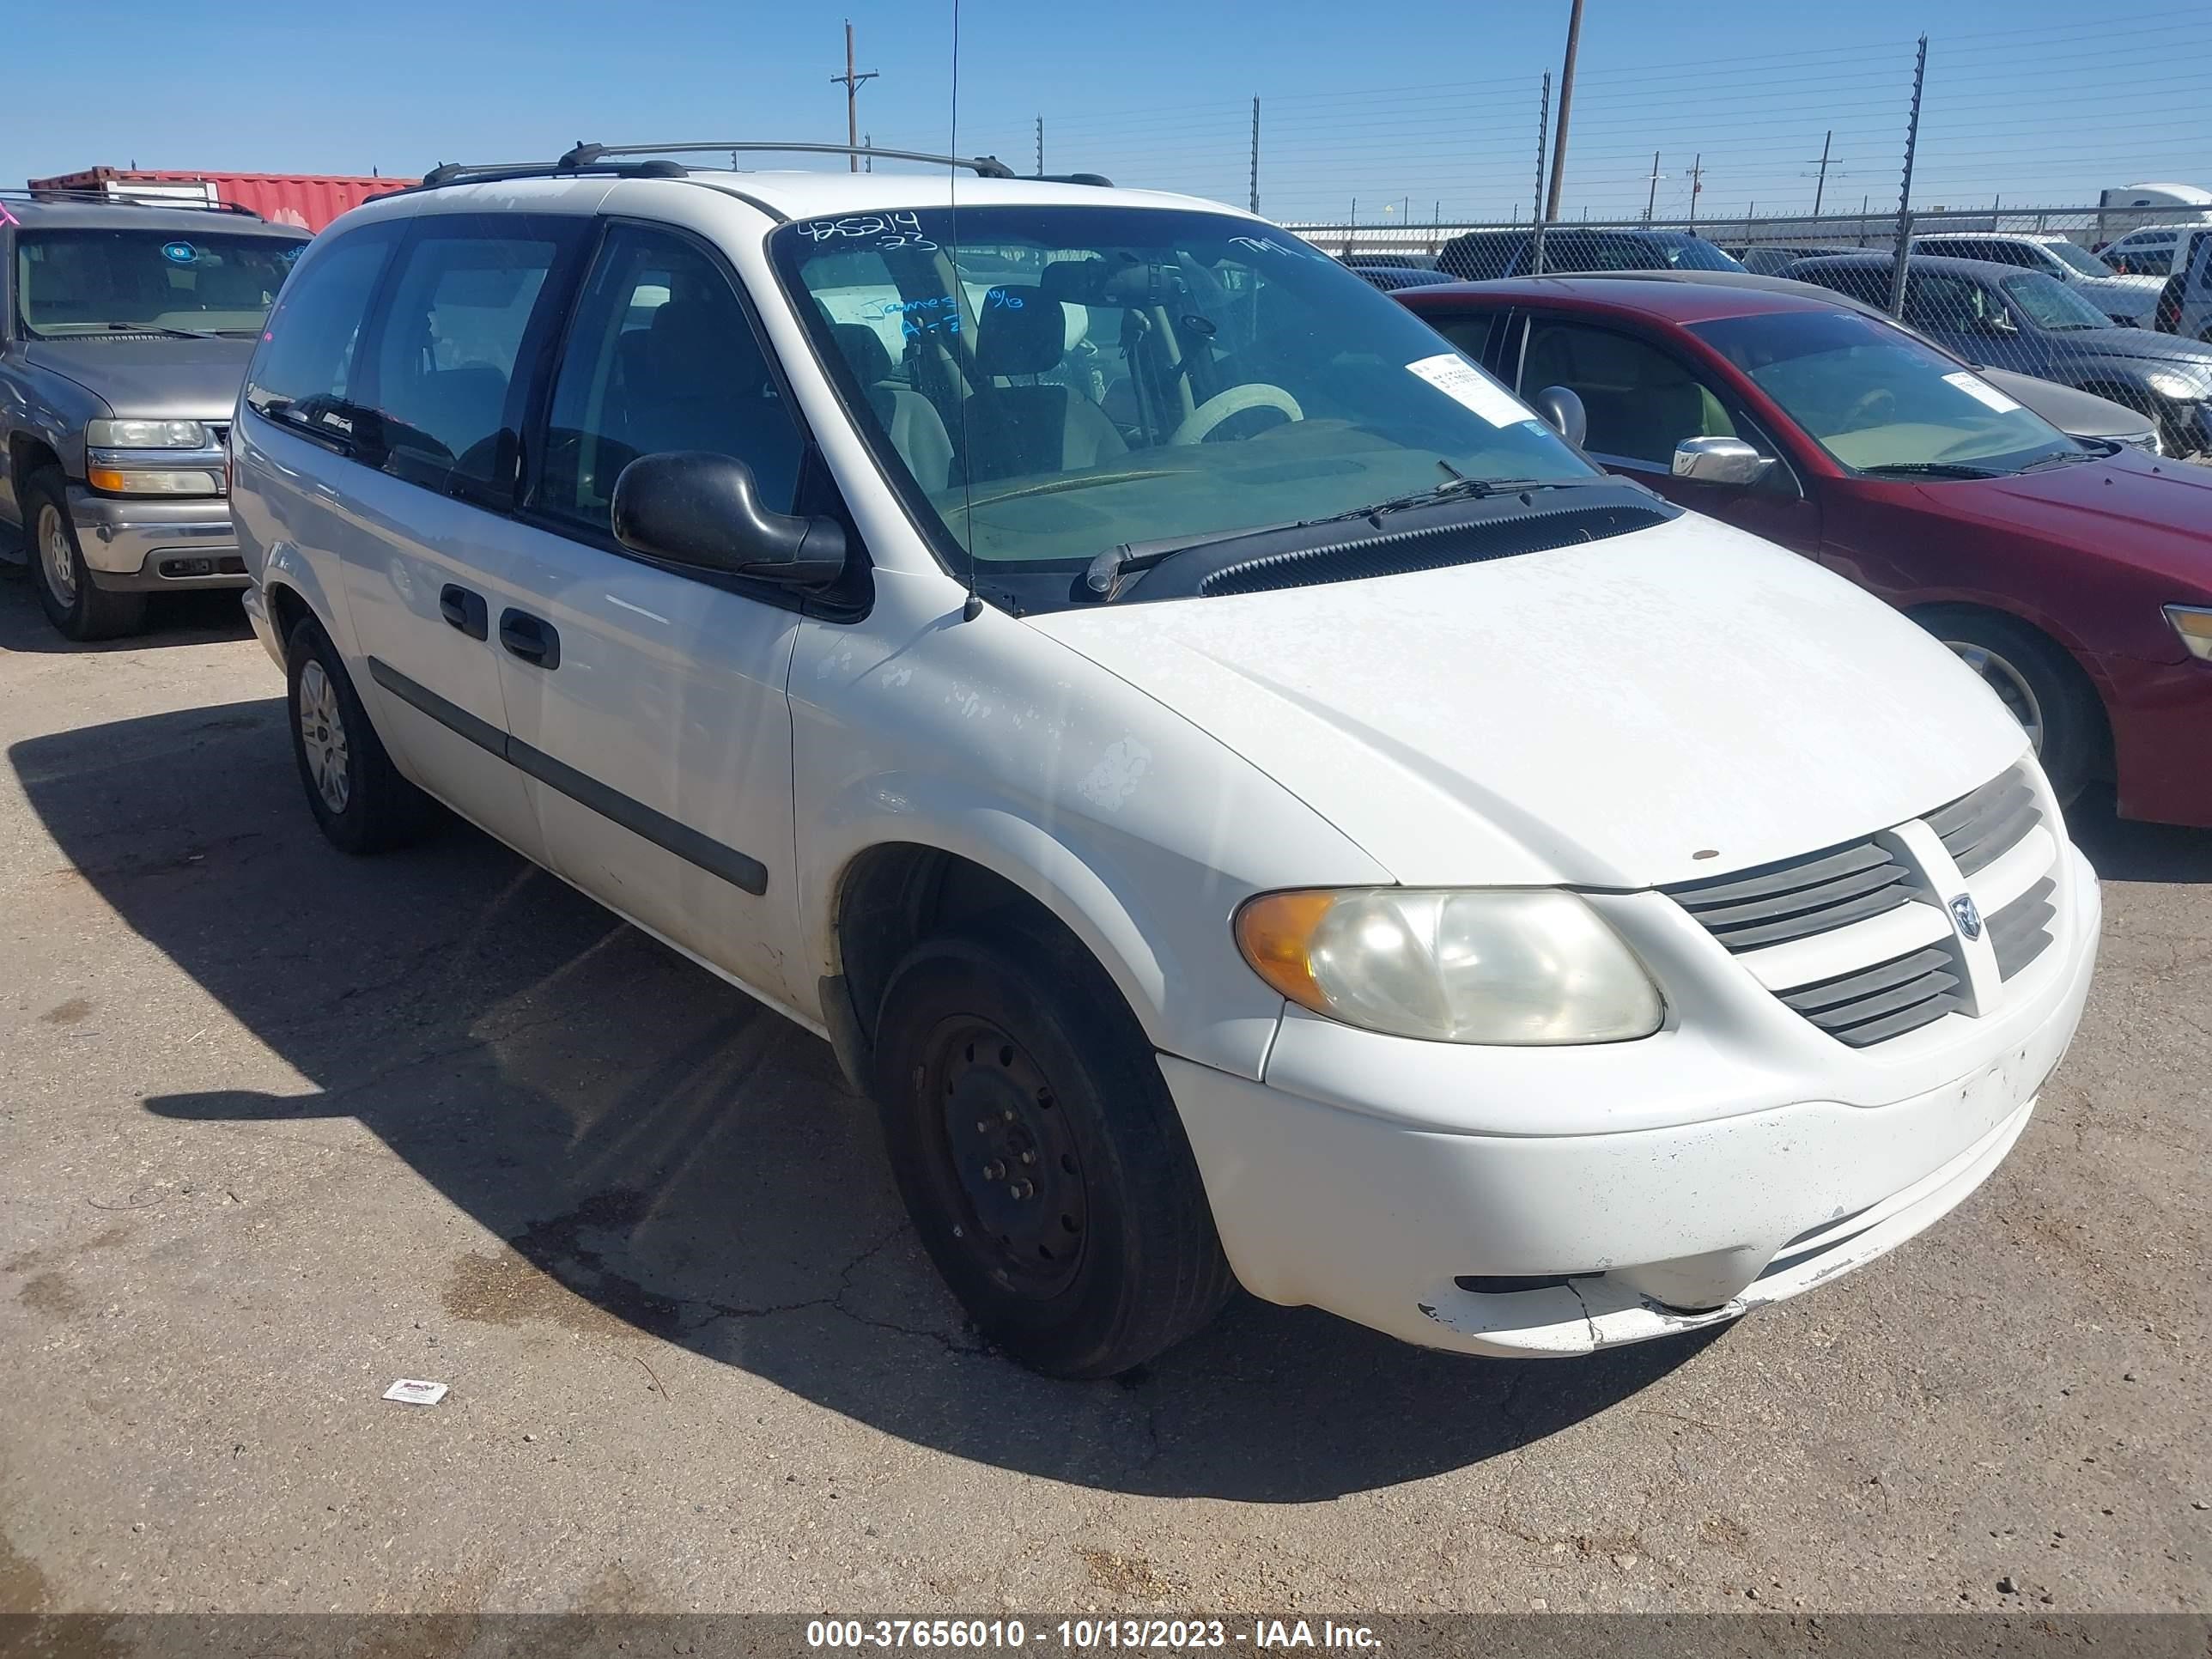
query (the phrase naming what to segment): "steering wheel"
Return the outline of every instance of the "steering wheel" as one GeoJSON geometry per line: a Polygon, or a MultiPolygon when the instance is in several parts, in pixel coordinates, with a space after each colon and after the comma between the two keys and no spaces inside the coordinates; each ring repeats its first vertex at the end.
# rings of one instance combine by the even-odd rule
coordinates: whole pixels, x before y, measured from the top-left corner
{"type": "Polygon", "coordinates": [[[1251,382],[1232,386],[1206,399],[1182,421],[1168,440],[1170,446],[1194,445],[1204,441],[1212,432],[1231,416],[1250,409],[1271,408],[1284,413],[1291,422],[1304,419],[1302,408],[1288,391],[1269,383],[1251,382]]]}
{"type": "Polygon", "coordinates": [[[1844,414],[1843,425],[1846,430],[1881,423],[1894,414],[1896,399],[1893,392],[1887,386],[1875,386],[1861,395],[1844,414]]]}

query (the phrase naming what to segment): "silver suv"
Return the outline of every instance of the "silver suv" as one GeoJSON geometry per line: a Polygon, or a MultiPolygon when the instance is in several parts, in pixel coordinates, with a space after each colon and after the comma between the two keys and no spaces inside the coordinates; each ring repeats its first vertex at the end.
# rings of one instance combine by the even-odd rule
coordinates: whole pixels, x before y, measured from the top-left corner
{"type": "Polygon", "coordinates": [[[309,237],[302,229],[265,222],[246,210],[40,200],[0,199],[0,558],[27,558],[43,609],[64,636],[83,641],[134,632],[142,625],[148,592],[174,588],[246,586],[228,499],[224,456],[230,415],[246,364],[278,289],[309,237]]]}

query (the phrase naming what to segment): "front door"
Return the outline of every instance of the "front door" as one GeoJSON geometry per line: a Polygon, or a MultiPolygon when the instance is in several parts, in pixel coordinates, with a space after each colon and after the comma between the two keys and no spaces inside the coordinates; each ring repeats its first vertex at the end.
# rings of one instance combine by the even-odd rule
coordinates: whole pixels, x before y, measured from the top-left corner
{"type": "Polygon", "coordinates": [[[791,732],[785,690],[800,614],[774,591],[648,562],[623,550],[611,538],[610,503],[627,462],[651,453],[705,449],[734,455],[751,466],[763,503],[786,511],[794,506],[807,444],[729,273],[706,246],[674,230],[617,222],[609,225],[582,286],[553,381],[543,442],[524,511],[527,550],[494,618],[494,641],[519,763],[529,772],[551,867],[603,902],[780,1004],[797,1002],[785,968],[799,958],[793,849],[791,732]]]}
{"type": "Polygon", "coordinates": [[[1584,447],[1594,459],[1681,504],[1812,557],[1820,551],[1820,516],[1817,503],[1802,488],[1779,446],[1754,423],[1732,397],[1674,350],[1638,334],[1559,313],[1530,311],[1519,352],[1517,388],[1526,400],[1553,386],[1565,386],[1581,398],[1589,422],[1584,447]],[[1740,438],[1771,459],[1765,478],[1753,486],[1717,484],[1674,476],[1673,463],[1678,444],[1694,437],[1740,438]]]}

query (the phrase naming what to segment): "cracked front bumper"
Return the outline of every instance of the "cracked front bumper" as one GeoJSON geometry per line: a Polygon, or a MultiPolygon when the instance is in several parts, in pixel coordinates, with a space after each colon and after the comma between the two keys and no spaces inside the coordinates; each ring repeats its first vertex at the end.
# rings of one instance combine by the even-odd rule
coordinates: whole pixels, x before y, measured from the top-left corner
{"type": "Polygon", "coordinates": [[[1854,1074],[1783,1065],[1780,1055],[1690,1048],[1674,1060],[1651,1044],[1613,1044],[1608,1051],[1458,1050],[1423,1043],[1394,1064],[1388,1039],[1360,1045],[1371,1064],[1343,1071],[1340,1097],[1328,1101],[1282,1086],[1288,1026],[1269,1067],[1275,1086],[1163,1055],[1161,1063],[1190,1139],[1231,1265],[1254,1294],[1289,1305],[1312,1304],[1422,1346],[1505,1357],[1566,1356],[1691,1329],[1797,1294],[1869,1262],[1936,1223],[1981,1185],[2018,1139],[2078,1023],[2094,965],[2101,904],[2085,865],[2069,884],[2072,915],[2063,940],[2020,976],[2021,993],[1998,1016],[1947,1020],[1941,1081],[1922,1073],[1888,1097],[1822,1098],[1854,1074]],[[1448,1076],[1496,1122],[1500,1073],[1516,1076],[1524,1122],[1540,1127],[1592,1099],[1731,1101],[1727,1113],[1596,1133],[1467,1133],[1440,1128],[1437,1094],[1408,1080],[1448,1076]],[[1540,1098],[1528,1080],[1559,1063],[1572,1066],[1573,1086],[1540,1098]]]}

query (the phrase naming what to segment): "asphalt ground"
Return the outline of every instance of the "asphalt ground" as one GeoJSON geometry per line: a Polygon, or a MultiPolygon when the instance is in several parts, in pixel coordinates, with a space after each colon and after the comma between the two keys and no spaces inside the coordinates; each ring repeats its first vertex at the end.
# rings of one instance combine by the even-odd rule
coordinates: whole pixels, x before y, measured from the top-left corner
{"type": "Polygon", "coordinates": [[[383,860],[348,860],[314,831],[287,745],[277,676],[225,595],[171,602],[146,638],[87,650],[47,629],[19,568],[0,585],[0,1610],[762,1610],[837,1613],[1646,1609],[2212,1610],[2212,1459],[2206,1232],[2212,1201],[2212,835],[2119,824],[2093,799],[2075,824],[2107,884],[2103,961],[2080,1035],[2020,1146],[1987,1187],[1930,1233],[1859,1273],[1711,1337],[1533,1365],[1413,1351],[1320,1313],[1238,1301],[1215,1328],[1130,1379],[1079,1387],[1038,1380],[981,1347],[924,1260],[896,1199],[868,1108],[845,1091],[827,1048],[465,827],[383,860]],[[433,1407],[380,1398],[402,1376],[450,1385],[433,1407]]]}

